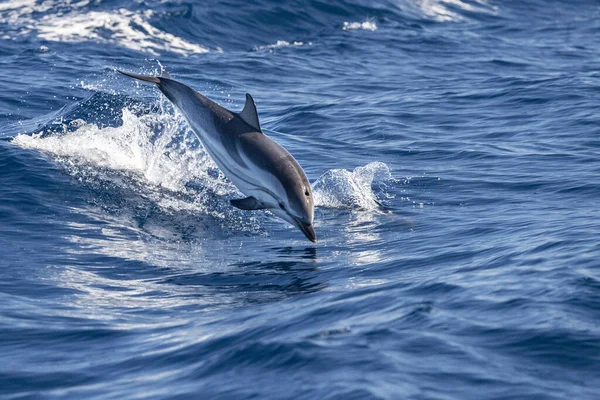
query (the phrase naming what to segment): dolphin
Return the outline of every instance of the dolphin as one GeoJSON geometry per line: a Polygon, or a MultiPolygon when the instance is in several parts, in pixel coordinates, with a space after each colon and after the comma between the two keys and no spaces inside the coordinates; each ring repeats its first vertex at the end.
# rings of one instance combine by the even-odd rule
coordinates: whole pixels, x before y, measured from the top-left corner
{"type": "Polygon", "coordinates": [[[175,80],[165,74],[157,77],[117,71],[129,77],[156,84],[162,93],[180,110],[208,153],[227,178],[247,197],[230,201],[234,207],[244,210],[254,210],[265,209],[300,229],[310,241],[317,242],[316,235],[313,227],[314,203],[311,187],[305,173],[293,156],[282,147],[262,132],[255,103],[251,95],[247,94],[243,110],[238,113],[229,110],[212,101],[190,87],[175,80]]]}

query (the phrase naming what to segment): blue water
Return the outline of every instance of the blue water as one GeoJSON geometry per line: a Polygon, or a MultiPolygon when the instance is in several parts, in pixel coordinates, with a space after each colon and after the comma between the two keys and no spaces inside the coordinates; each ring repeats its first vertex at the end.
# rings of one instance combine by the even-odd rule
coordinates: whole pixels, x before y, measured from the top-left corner
{"type": "Polygon", "coordinates": [[[0,396],[4,399],[263,399],[600,399],[600,3],[592,1],[406,0],[280,1],[58,1],[17,0],[0,3],[0,396]],[[241,110],[246,91],[255,98],[264,131],[294,155],[312,181],[316,202],[315,228],[320,242],[312,245],[299,231],[264,211],[246,212],[230,207],[228,200],[241,196],[210,160],[182,118],[155,88],[121,77],[114,68],[150,74],[163,70],[233,110],[241,110]]]}

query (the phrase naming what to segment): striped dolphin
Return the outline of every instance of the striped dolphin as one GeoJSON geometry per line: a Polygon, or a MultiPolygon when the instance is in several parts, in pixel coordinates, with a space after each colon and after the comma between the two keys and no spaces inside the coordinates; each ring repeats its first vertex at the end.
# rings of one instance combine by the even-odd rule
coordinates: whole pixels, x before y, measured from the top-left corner
{"type": "Polygon", "coordinates": [[[247,197],[230,201],[234,207],[244,210],[266,209],[300,229],[310,241],[316,242],[316,235],[313,227],[314,205],[310,184],[303,170],[290,153],[262,132],[255,104],[250,94],[246,94],[245,106],[240,113],[233,112],[219,105],[188,86],[174,80],[169,76],[153,77],[118,71],[129,77],[156,84],[163,94],[180,110],[208,153],[227,178],[247,197]]]}

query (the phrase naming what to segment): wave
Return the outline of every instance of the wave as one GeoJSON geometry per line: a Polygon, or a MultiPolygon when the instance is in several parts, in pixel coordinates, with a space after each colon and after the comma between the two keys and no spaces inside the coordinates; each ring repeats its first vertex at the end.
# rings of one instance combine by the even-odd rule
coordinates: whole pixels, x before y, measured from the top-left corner
{"type": "Polygon", "coordinates": [[[460,22],[466,20],[466,13],[496,15],[498,10],[497,6],[489,4],[488,0],[414,0],[410,1],[402,0],[396,4],[401,10],[406,11],[412,14],[416,14],[423,18],[439,22],[460,22]]]}
{"type": "Polygon", "coordinates": [[[157,28],[150,23],[150,19],[156,15],[155,11],[149,9],[135,12],[123,8],[107,11],[92,11],[85,8],[91,3],[86,1],[74,3],[59,1],[46,1],[38,3],[34,0],[19,0],[0,5],[0,23],[8,25],[12,35],[6,34],[2,37],[9,40],[15,36],[28,36],[33,34],[40,39],[53,42],[83,42],[90,41],[115,45],[138,51],[144,52],[157,56],[162,52],[171,52],[186,56],[188,55],[209,52],[208,48],[185,40],[172,34],[157,28]],[[40,14],[44,15],[40,18],[35,18],[40,14]]]}
{"type": "Polygon", "coordinates": [[[323,39],[323,35],[336,29],[373,31],[379,28],[378,24],[387,24],[391,21],[405,23],[415,19],[442,22],[467,20],[479,14],[496,15],[499,8],[485,0],[395,0],[376,2],[366,2],[362,0],[338,1],[331,7],[324,7],[321,2],[307,0],[297,4],[282,4],[267,0],[262,0],[252,5],[243,5],[224,2],[218,2],[208,7],[189,2],[163,1],[149,5],[143,2],[119,2],[117,7],[113,2],[84,0],[76,2],[57,0],[38,1],[34,0],[15,0],[0,5],[0,22],[4,39],[33,38],[50,42],[93,42],[113,45],[157,56],[168,52],[186,56],[205,53],[212,50],[221,51],[222,47],[244,50],[259,49],[274,49],[323,39]]]}
{"type": "Polygon", "coordinates": [[[191,151],[187,148],[188,140],[178,141],[172,140],[181,133],[181,119],[175,118],[171,115],[158,113],[148,114],[139,117],[126,107],[122,112],[122,125],[118,127],[109,127],[101,128],[93,124],[88,124],[82,120],[71,121],[69,125],[78,127],[75,131],[60,135],[45,136],[43,132],[33,135],[19,134],[11,142],[24,148],[40,150],[50,154],[70,165],[90,165],[125,172],[148,184],[165,188],[174,191],[184,191],[186,183],[191,180],[205,178],[208,169],[215,166],[201,148],[191,151]],[[161,137],[156,138],[155,130],[161,131],[161,137]]]}

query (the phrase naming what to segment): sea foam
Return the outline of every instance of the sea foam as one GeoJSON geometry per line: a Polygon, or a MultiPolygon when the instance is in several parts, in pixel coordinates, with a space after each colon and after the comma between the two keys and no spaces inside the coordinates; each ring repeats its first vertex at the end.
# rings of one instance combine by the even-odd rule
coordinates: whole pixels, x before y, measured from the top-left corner
{"type": "Polygon", "coordinates": [[[190,42],[157,28],[149,22],[155,14],[153,10],[132,11],[122,8],[106,11],[86,11],[89,1],[72,2],[54,1],[37,2],[33,0],[22,0],[0,4],[0,22],[10,25],[12,29],[12,34],[5,34],[2,38],[9,39],[13,37],[33,34],[44,40],[56,42],[84,42],[89,41],[112,44],[138,51],[145,52],[156,56],[163,52],[171,52],[186,56],[198,53],[205,53],[209,51],[206,47],[190,42]],[[44,13],[41,18],[36,16],[44,13]]]}

